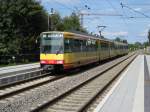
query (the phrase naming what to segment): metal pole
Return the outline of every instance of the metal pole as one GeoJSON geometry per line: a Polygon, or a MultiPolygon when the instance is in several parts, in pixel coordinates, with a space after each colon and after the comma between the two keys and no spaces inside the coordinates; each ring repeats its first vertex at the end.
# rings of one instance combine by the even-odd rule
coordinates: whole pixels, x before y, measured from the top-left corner
{"type": "Polygon", "coordinates": [[[49,12],[48,14],[48,32],[49,30],[49,12]]]}
{"type": "Polygon", "coordinates": [[[101,31],[99,31],[100,37],[102,36],[101,33],[101,31]]]}
{"type": "Polygon", "coordinates": [[[83,28],[83,14],[81,12],[81,18],[80,23],[81,21],[81,25],[83,28]]]}
{"type": "Polygon", "coordinates": [[[53,24],[52,15],[54,14],[54,10],[55,9],[51,8],[51,30],[53,30],[53,24]]]}
{"type": "Polygon", "coordinates": [[[105,30],[103,29],[107,27],[105,26],[97,26],[98,29],[100,34],[100,38],[102,35],[102,31],[105,30]],[[101,28],[101,29],[100,30],[100,28],[101,28]]]}
{"type": "Polygon", "coordinates": [[[51,32],[53,29],[53,25],[52,14],[51,15],[51,20],[50,18],[51,22],[51,32]]]}

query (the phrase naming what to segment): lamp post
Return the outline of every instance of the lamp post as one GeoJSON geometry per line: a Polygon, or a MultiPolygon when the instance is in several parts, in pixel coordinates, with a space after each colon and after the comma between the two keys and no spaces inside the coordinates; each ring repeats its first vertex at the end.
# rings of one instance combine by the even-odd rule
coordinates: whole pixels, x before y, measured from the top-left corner
{"type": "Polygon", "coordinates": [[[49,30],[49,12],[48,14],[48,32],[49,30]]]}
{"type": "MultiPolygon", "coordinates": [[[[54,10],[55,9],[51,8],[50,14],[48,13],[48,30],[49,32],[49,27],[50,21],[49,20],[50,16],[49,15],[53,15],[54,14],[54,10]]],[[[53,25],[52,16],[51,19],[51,31],[53,29],[53,25]]]]}
{"type": "MultiPolygon", "coordinates": [[[[76,7],[75,7],[78,12],[79,17],[80,19],[80,23],[83,28],[84,21],[83,23],[84,17],[84,12],[81,11],[83,11],[82,7],[81,9],[79,9],[76,7]]],[[[85,5],[84,8],[86,10],[90,10],[91,8],[87,5],[85,5]]]]}

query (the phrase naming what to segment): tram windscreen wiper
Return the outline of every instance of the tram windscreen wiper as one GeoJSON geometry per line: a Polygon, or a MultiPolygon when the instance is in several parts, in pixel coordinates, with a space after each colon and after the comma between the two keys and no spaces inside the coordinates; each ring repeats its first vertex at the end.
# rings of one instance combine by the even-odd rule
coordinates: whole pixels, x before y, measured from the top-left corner
{"type": "Polygon", "coordinates": [[[45,54],[49,52],[49,48],[48,47],[50,46],[42,46],[41,52],[45,54]]]}
{"type": "Polygon", "coordinates": [[[56,50],[56,55],[60,54],[61,50],[62,52],[63,47],[61,45],[57,51],[56,50]]]}

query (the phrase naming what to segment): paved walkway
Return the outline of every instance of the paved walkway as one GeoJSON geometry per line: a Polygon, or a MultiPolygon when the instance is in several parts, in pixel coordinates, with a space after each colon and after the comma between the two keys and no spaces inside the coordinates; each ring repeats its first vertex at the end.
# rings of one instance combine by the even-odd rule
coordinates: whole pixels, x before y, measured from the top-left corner
{"type": "MultiPolygon", "coordinates": [[[[121,77],[114,86],[103,100],[97,107],[94,111],[95,112],[144,112],[144,56],[142,55],[140,55],[131,63],[127,69],[122,75],[121,77]]],[[[150,93],[150,91],[148,92],[150,93]]],[[[150,96],[150,94],[148,95],[150,96]]],[[[150,112],[150,110],[148,111],[150,112]]],[[[150,103],[149,104],[150,106],[150,103]]]]}
{"type": "Polygon", "coordinates": [[[144,80],[145,78],[144,89],[144,112],[150,112],[150,56],[146,56],[145,59],[145,70],[144,68],[145,77],[144,80]]]}
{"type": "Polygon", "coordinates": [[[38,63],[33,63],[31,64],[26,64],[13,66],[3,67],[0,68],[0,78],[12,75],[19,73],[19,72],[33,69],[40,67],[40,64],[38,63]]]}

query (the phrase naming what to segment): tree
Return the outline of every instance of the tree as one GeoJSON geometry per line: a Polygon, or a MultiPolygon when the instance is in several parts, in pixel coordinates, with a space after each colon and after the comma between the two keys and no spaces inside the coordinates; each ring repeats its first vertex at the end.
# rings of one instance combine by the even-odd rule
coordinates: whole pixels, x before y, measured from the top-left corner
{"type": "MultiPolygon", "coordinates": [[[[36,44],[36,40],[41,32],[48,30],[48,24],[47,26],[48,19],[48,15],[46,12],[37,0],[0,0],[0,53],[3,54],[18,54],[23,53],[21,54],[30,53],[34,53],[39,52],[39,44],[40,43],[36,44]]],[[[58,14],[60,13],[56,13],[49,16],[50,17],[49,19],[51,30],[57,30],[61,31],[68,30],[74,30],[84,32],[88,32],[83,28],[82,28],[79,21],[79,17],[74,13],[73,13],[69,16],[63,18],[58,14]]]]}
{"type": "Polygon", "coordinates": [[[80,29],[80,24],[78,16],[75,14],[73,13],[69,16],[67,16],[63,18],[64,30],[75,30],[79,31],[80,29]]]}
{"type": "Polygon", "coordinates": [[[57,11],[56,13],[52,14],[48,17],[51,17],[49,18],[50,24],[50,31],[56,30],[61,31],[69,31],[70,30],[75,31],[88,32],[83,28],[81,27],[80,22],[78,16],[74,13],[73,13],[69,16],[67,16],[63,18],[62,19],[60,15],[57,11]]]}
{"type": "Polygon", "coordinates": [[[77,31],[86,32],[87,33],[86,29],[82,28],[81,24],[80,23],[79,17],[74,13],[73,13],[69,16],[67,16],[63,18],[64,31],[65,30],[73,30],[77,31]]]}
{"type": "Polygon", "coordinates": [[[135,46],[138,48],[139,48],[143,45],[139,42],[135,42],[135,46]]]}
{"type": "Polygon", "coordinates": [[[28,53],[32,53],[36,51],[37,51],[38,45],[35,44],[35,41],[37,37],[41,32],[46,30],[47,28],[47,17],[45,11],[44,11],[42,6],[40,6],[39,2],[37,2],[34,0],[0,0],[0,53],[7,54],[11,54],[28,53]]]}
{"type": "Polygon", "coordinates": [[[146,49],[147,46],[149,46],[149,42],[147,41],[148,42],[144,42],[143,45],[146,49]]]}
{"type": "Polygon", "coordinates": [[[138,42],[135,42],[132,46],[132,48],[137,49],[142,49],[143,47],[142,43],[138,42]]]}
{"type": "Polygon", "coordinates": [[[53,30],[63,30],[63,26],[61,29],[62,19],[59,13],[54,13],[56,14],[50,14],[52,15],[48,17],[50,17],[50,28],[51,32],[53,30]]]}
{"type": "Polygon", "coordinates": [[[148,37],[149,43],[150,45],[150,28],[148,32],[148,37]]]}
{"type": "Polygon", "coordinates": [[[121,42],[122,40],[121,41],[120,37],[116,37],[115,41],[121,42]]]}

